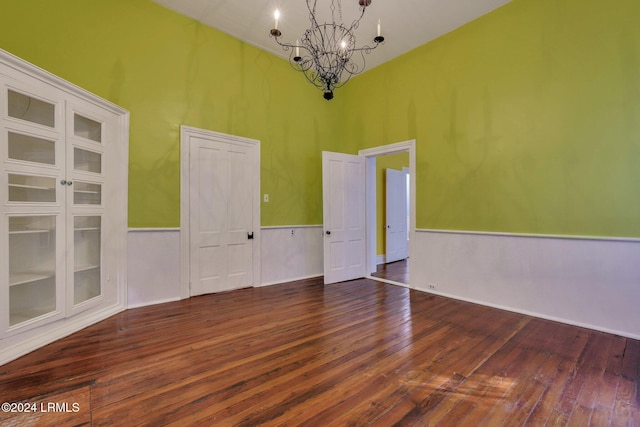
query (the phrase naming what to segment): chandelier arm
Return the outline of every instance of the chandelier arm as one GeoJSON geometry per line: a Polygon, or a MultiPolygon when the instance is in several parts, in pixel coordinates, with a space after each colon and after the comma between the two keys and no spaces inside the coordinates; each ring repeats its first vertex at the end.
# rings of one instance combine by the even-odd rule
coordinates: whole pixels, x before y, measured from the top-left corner
{"type": "Polygon", "coordinates": [[[308,51],[309,49],[305,46],[301,44],[284,43],[280,42],[279,37],[275,36],[270,36],[275,39],[276,43],[282,47],[284,51],[288,51],[295,48],[304,49],[308,51]]]}
{"type": "Polygon", "coordinates": [[[376,44],[372,46],[366,45],[359,48],[352,49],[352,52],[362,52],[368,54],[369,54],[380,45],[380,43],[376,43],[376,44]]]}
{"type": "Polygon", "coordinates": [[[292,65],[296,71],[301,71],[309,83],[310,83],[317,88],[322,90],[325,86],[325,83],[317,72],[314,71],[314,61],[310,58],[306,58],[301,64],[297,64],[298,66],[297,68],[293,63],[292,65]]]}
{"type": "Polygon", "coordinates": [[[276,39],[276,42],[282,47],[284,51],[290,51],[289,58],[289,65],[296,71],[302,72],[308,82],[312,84],[319,89],[323,89],[324,85],[318,74],[313,72],[314,60],[310,56],[300,57],[300,60],[296,61],[295,48],[299,48],[303,49],[311,54],[306,46],[300,45],[295,45],[288,43],[283,43],[276,39]]]}
{"type": "Polygon", "coordinates": [[[369,54],[372,49],[367,46],[366,47],[358,49],[354,51],[360,54],[362,59],[361,64],[351,61],[345,66],[345,70],[347,73],[347,77],[341,85],[347,82],[351,76],[359,74],[364,71],[366,65],[366,61],[365,54],[369,54]],[[365,48],[369,48],[368,50],[365,48]]]}
{"type": "Polygon", "coordinates": [[[354,20],[349,28],[349,32],[354,32],[359,26],[360,22],[362,19],[364,15],[365,11],[365,7],[364,6],[361,8],[361,12],[360,17],[359,17],[355,20],[354,20]]]}
{"type": "Polygon", "coordinates": [[[309,71],[303,72],[303,74],[309,83],[310,83],[317,88],[321,90],[325,89],[325,84],[319,79],[317,75],[314,75],[312,71],[308,70],[309,71]]]}

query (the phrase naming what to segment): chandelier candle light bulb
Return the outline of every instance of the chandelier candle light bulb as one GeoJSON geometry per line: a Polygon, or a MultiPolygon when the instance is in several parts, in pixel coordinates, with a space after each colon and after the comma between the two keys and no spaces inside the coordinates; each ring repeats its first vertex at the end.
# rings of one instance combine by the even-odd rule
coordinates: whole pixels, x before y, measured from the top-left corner
{"type": "Polygon", "coordinates": [[[317,16],[325,16],[316,12],[318,0],[305,0],[309,12],[310,26],[304,33],[301,39],[296,40],[295,44],[281,42],[280,38],[282,34],[278,28],[280,13],[277,8],[274,14],[275,26],[269,33],[281,47],[290,54],[289,58],[291,67],[303,73],[306,79],[312,84],[323,91],[324,98],[328,100],[332,99],[334,90],[344,85],[351,77],[364,71],[365,65],[365,55],[369,53],[385,41],[381,34],[381,24],[379,19],[377,26],[377,36],[373,38],[373,45],[356,46],[355,32],[358,28],[367,7],[371,5],[372,0],[358,0],[360,12],[356,19],[348,26],[342,20],[342,11],[341,0],[328,0],[328,11],[332,19],[328,22],[321,23],[317,16]]]}

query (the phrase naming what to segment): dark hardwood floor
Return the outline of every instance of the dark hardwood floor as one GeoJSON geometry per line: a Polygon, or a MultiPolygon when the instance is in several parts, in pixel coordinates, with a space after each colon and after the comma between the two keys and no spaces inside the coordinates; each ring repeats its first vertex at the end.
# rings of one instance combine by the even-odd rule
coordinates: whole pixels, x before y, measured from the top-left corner
{"type": "Polygon", "coordinates": [[[638,395],[640,341],[466,303],[365,279],[324,286],[320,278],[268,287],[248,289],[128,310],[0,367],[0,395],[5,402],[79,402],[78,414],[39,413],[35,419],[27,415],[0,413],[0,425],[105,425],[328,426],[407,426],[448,425],[477,426],[610,426],[640,426],[640,399],[638,395]]]}
{"type": "Polygon", "coordinates": [[[373,277],[385,279],[404,284],[409,284],[409,266],[408,259],[407,259],[385,264],[381,264],[377,265],[377,271],[371,275],[373,277]]]}

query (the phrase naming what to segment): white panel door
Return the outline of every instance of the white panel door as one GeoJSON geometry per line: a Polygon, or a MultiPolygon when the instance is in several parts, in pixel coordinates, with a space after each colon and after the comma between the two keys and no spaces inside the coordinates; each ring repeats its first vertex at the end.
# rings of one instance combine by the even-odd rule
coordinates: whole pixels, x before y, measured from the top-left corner
{"type": "Polygon", "coordinates": [[[408,202],[407,173],[403,171],[399,171],[391,169],[386,169],[386,254],[385,258],[387,263],[396,261],[408,258],[409,254],[408,225],[408,202]]]}
{"type": "Polygon", "coordinates": [[[334,283],[366,276],[365,205],[365,157],[323,151],[323,202],[324,242],[324,284],[334,283]]]}
{"type": "Polygon", "coordinates": [[[252,269],[253,263],[253,217],[253,194],[252,183],[254,171],[251,170],[252,154],[250,148],[221,141],[212,138],[191,136],[189,141],[190,165],[190,187],[189,191],[190,207],[190,280],[192,296],[240,288],[253,285],[252,269]]]}

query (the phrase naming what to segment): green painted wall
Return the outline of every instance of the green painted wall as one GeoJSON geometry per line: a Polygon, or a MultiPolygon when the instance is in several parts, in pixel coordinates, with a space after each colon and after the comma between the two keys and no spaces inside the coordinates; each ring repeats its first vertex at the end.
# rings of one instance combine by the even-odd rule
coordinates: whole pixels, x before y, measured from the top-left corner
{"type": "Polygon", "coordinates": [[[515,0],[505,6],[457,30],[352,80],[340,93],[344,99],[344,144],[365,148],[416,138],[417,142],[417,228],[579,235],[640,237],[640,24],[640,2],[636,0],[515,0]]]}
{"type": "Polygon", "coordinates": [[[409,168],[409,154],[405,152],[395,154],[380,156],[376,158],[376,225],[377,254],[381,255],[386,253],[386,170],[389,169],[401,170],[405,167],[409,168]]]}
{"type": "Polygon", "coordinates": [[[332,127],[334,111],[317,90],[312,87],[283,60],[164,8],[148,0],[22,0],[3,2],[0,12],[0,47],[131,111],[129,183],[129,226],[134,227],[179,227],[180,156],[178,127],[183,124],[261,140],[261,192],[270,194],[270,202],[261,206],[262,225],[322,224],[321,193],[321,144],[327,140],[335,140],[332,127]]]}
{"type": "Polygon", "coordinates": [[[145,0],[24,0],[3,2],[0,15],[0,47],[128,109],[131,113],[129,217],[130,227],[175,227],[179,225],[179,124],[185,124],[258,139],[262,142],[261,193],[269,193],[271,202],[262,205],[262,225],[321,224],[321,149],[353,153],[361,149],[411,139],[417,140],[417,226],[423,228],[556,234],[640,237],[640,69],[640,3],[636,0],[517,0],[457,30],[352,80],[329,102],[280,59],[145,0]]]}

